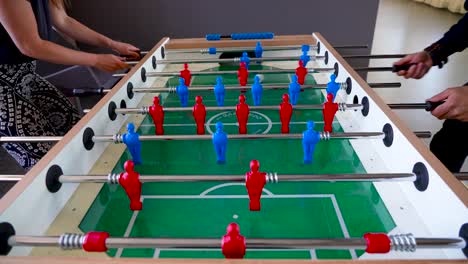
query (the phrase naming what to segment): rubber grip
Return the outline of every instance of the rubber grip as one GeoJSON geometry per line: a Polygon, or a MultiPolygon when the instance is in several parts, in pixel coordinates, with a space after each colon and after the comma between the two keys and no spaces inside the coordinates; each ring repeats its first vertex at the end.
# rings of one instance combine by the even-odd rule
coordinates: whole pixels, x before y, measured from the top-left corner
{"type": "Polygon", "coordinates": [[[410,63],[412,64],[397,65],[393,65],[392,70],[392,72],[398,72],[403,70],[406,71],[412,66],[417,64],[414,63],[410,63]]]}
{"type": "Polygon", "coordinates": [[[141,50],[137,51],[138,55],[138,58],[135,58],[129,55],[122,55],[121,53],[120,57],[122,57],[126,59],[128,60],[126,61],[139,61],[142,57],[141,51],[139,51],[141,50]]]}
{"type": "Polygon", "coordinates": [[[429,112],[430,111],[432,111],[442,104],[446,102],[444,101],[434,102],[426,101],[425,104],[426,102],[425,110],[429,112]]]}

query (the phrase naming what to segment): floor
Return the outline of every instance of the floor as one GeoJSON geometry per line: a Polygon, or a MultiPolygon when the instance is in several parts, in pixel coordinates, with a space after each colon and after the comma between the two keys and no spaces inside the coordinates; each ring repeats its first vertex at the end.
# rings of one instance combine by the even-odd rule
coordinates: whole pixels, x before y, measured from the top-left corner
{"type": "MultiPolygon", "coordinates": [[[[439,9],[423,4],[407,0],[381,0],[378,12],[372,54],[387,54],[410,53],[420,51],[437,40],[454,24],[463,16],[452,13],[447,10],[439,9]]],[[[447,65],[442,69],[433,67],[425,77],[419,80],[407,80],[390,73],[368,73],[368,82],[402,82],[402,88],[382,89],[377,90],[387,103],[420,103],[449,87],[454,87],[462,85],[468,81],[466,66],[468,62],[468,51],[451,55],[447,65]]],[[[396,113],[415,131],[428,130],[434,133],[440,129],[442,122],[423,110],[400,110],[396,113]]],[[[395,59],[386,60],[371,60],[371,66],[389,66],[395,59]]],[[[468,162],[465,162],[462,171],[468,171],[468,162]]]]}
{"type": "MultiPolygon", "coordinates": [[[[408,0],[381,0],[378,13],[373,45],[372,54],[409,53],[421,50],[436,40],[452,25],[460,19],[461,15],[452,13],[408,0]]],[[[402,82],[402,87],[398,89],[379,89],[378,93],[389,103],[410,102],[421,102],[448,87],[458,86],[468,81],[465,68],[468,62],[468,52],[452,55],[448,64],[442,69],[433,68],[422,80],[407,80],[389,73],[369,73],[367,82],[393,82],[398,81],[402,82]]],[[[435,133],[441,126],[442,122],[422,110],[399,110],[400,117],[414,130],[429,130],[435,133]]],[[[0,173],[5,174],[15,174],[22,173],[21,169],[17,167],[15,162],[0,147],[0,173]]],[[[388,66],[395,60],[375,60],[371,62],[371,66],[388,66]]],[[[10,188],[11,184],[0,183],[0,198],[6,190],[10,188]]],[[[466,162],[463,171],[468,171],[468,162],[466,162]]]]}

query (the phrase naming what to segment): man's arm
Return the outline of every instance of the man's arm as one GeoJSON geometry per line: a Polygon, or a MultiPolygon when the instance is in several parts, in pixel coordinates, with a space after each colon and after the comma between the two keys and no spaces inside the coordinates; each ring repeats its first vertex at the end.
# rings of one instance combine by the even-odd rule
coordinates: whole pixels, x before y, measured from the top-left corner
{"type": "Polygon", "coordinates": [[[454,53],[462,51],[468,46],[468,16],[466,13],[458,23],[454,25],[446,32],[442,38],[425,49],[426,52],[428,52],[432,59],[434,65],[441,65],[447,62],[447,58],[454,53]]]}
{"type": "Polygon", "coordinates": [[[59,32],[79,42],[80,42],[99,47],[108,48],[116,51],[124,55],[129,55],[138,59],[139,55],[138,53],[139,49],[129,44],[119,42],[111,39],[89,28],[66,14],[64,7],[53,5],[55,4],[50,4],[51,15],[54,26],[59,32]]]}

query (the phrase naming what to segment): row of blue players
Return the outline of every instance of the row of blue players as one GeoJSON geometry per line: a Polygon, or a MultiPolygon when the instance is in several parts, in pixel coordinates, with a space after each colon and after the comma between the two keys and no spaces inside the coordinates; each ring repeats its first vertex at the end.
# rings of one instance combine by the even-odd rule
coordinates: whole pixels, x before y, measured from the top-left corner
{"type": "MultiPolygon", "coordinates": [[[[304,158],[303,160],[305,164],[309,164],[313,162],[313,155],[316,145],[321,139],[319,132],[314,130],[315,124],[313,121],[307,121],[307,130],[303,132],[302,142],[304,154],[304,158]]],[[[122,135],[122,141],[127,147],[132,157],[133,163],[140,165],[142,164],[141,153],[141,142],[139,138],[139,134],[135,131],[135,127],[133,123],[127,123],[127,133],[122,135]]],[[[218,164],[224,164],[226,161],[226,154],[228,139],[228,135],[223,129],[223,122],[216,122],[216,130],[212,137],[212,141],[216,154],[218,164]]]]}
{"type": "MultiPolygon", "coordinates": [[[[251,92],[254,106],[260,106],[263,92],[263,86],[261,83],[260,78],[257,74],[254,78],[254,82],[251,88],[251,92]]],[[[292,105],[296,105],[301,91],[301,86],[298,82],[298,77],[294,74],[291,79],[291,83],[289,85],[289,93],[290,101],[292,105]]],[[[185,85],[185,80],[181,77],[179,80],[179,84],[176,88],[176,92],[183,107],[188,107],[189,91],[189,87],[185,85]]],[[[216,77],[216,84],[214,87],[214,92],[216,100],[218,106],[224,106],[225,94],[225,87],[221,76],[216,77]]],[[[340,89],[340,83],[336,83],[336,76],[333,74],[331,74],[330,81],[327,85],[326,92],[333,94],[333,98],[336,98],[336,94],[340,89]]]]}

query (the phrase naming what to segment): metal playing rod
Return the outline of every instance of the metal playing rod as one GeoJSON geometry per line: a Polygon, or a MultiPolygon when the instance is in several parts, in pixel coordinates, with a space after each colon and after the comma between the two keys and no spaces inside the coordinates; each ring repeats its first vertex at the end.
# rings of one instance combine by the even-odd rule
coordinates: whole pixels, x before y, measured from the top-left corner
{"type": "Polygon", "coordinates": [[[348,59],[381,59],[398,58],[402,58],[406,56],[406,54],[374,54],[376,55],[370,54],[372,55],[346,55],[342,56],[343,58],[348,59]]]}
{"type": "Polygon", "coordinates": [[[31,136],[11,137],[6,137],[2,136],[1,138],[0,136],[0,143],[4,143],[6,142],[10,143],[21,142],[30,142],[28,143],[34,142],[32,143],[41,142],[55,142],[59,141],[64,137],[58,136],[31,136]]]}
{"type": "MultiPolygon", "coordinates": [[[[387,175],[390,177],[395,176],[395,181],[412,181],[414,174],[401,173],[397,174],[389,173],[389,174],[328,174],[306,175],[304,176],[312,176],[308,181],[351,181],[351,179],[346,179],[347,176],[352,177],[362,175],[369,175],[358,181],[388,181],[383,179],[387,175]],[[323,180],[319,180],[318,177],[327,177],[323,180]],[[408,174],[408,178],[404,176],[408,174]]],[[[66,175],[60,176],[59,181],[63,183],[71,182],[75,183],[84,182],[109,182],[109,178],[115,178],[119,176],[119,174],[109,174],[107,175],[66,175]]],[[[159,181],[163,183],[165,177],[170,177],[170,181],[188,181],[186,182],[194,181],[198,181],[198,175],[140,175],[140,181],[145,182],[159,181]],[[197,179],[192,179],[192,177],[197,177],[197,179]],[[181,178],[186,177],[188,178],[181,178]]],[[[209,177],[210,181],[221,181],[237,181],[241,182],[245,181],[245,176],[228,175],[218,176],[199,175],[205,177],[209,177]]],[[[0,181],[20,181],[25,175],[0,175],[0,181]]],[[[453,174],[459,181],[468,181],[468,172],[462,172],[453,174]]],[[[285,181],[284,178],[289,175],[278,175],[278,180],[285,181]]],[[[269,173],[269,175],[274,175],[274,173],[269,173]]],[[[199,181],[203,181],[202,177],[199,181]]]]}
{"type": "MultiPolygon", "coordinates": [[[[347,139],[382,138],[386,135],[382,132],[356,132],[334,133],[324,132],[319,132],[321,140],[340,139],[347,139]]],[[[212,140],[212,135],[140,135],[139,138],[140,141],[149,141],[172,140],[212,140]]],[[[227,135],[228,139],[300,139],[304,136],[301,134],[231,134],[227,135]]],[[[112,136],[102,135],[93,136],[92,140],[95,142],[106,142],[123,143],[121,134],[117,134],[112,136]]]]}
{"type": "MultiPolygon", "coordinates": [[[[133,88],[131,92],[140,93],[147,93],[151,92],[155,93],[160,92],[164,92],[175,93],[177,87],[171,86],[173,87],[151,87],[143,88],[145,87],[137,88],[133,88]]],[[[401,87],[401,83],[395,82],[393,83],[369,83],[369,86],[373,88],[390,88],[401,87]]],[[[207,91],[214,90],[214,85],[194,86],[190,86],[189,89],[191,91],[207,91]]],[[[288,89],[290,84],[285,84],[263,85],[263,89],[288,89]]],[[[313,85],[301,85],[301,89],[326,89],[328,84],[315,84],[313,85]]],[[[244,90],[250,88],[247,86],[232,86],[226,85],[224,90],[244,90]]],[[[340,89],[345,90],[347,89],[347,83],[340,83],[340,89]]],[[[104,89],[102,93],[106,93],[110,91],[110,89],[104,89]]]]}
{"type": "MultiPolygon", "coordinates": [[[[322,239],[270,239],[248,238],[245,240],[247,249],[260,249],[264,248],[277,249],[351,249],[366,249],[368,244],[365,238],[344,238],[322,239]]],[[[161,249],[176,248],[221,249],[221,242],[220,238],[140,238],[118,237],[110,237],[105,240],[105,246],[108,248],[157,248],[161,249]]],[[[67,233],[60,236],[26,236],[14,235],[9,237],[8,241],[8,245],[12,247],[24,246],[27,247],[59,247],[63,249],[82,249],[85,242],[86,235],[78,234],[71,234],[67,233]]],[[[424,248],[442,248],[446,249],[465,248],[465,241],[461,238],[417,238],[410,234],[398,234],[388,236],[391,242],[391,250],[398,251],[413,251],[424,248]]]]}
{"type": "MultiPolygon", "coordinates": [[[[160,60],[156,63],[161,64],[178,64],[191,63],[189,64],[196,63],[237,63],[241,61],[240,56],[235,58],[220,58],[186,59],[170,59],[160,60]]],[[[278,61],[295,61],[299,60],[299,56],[284,56],[282,57],[270,57],[254,58],[250,58],[251,63],[252,62],[278,61]]],[[[326,56],[316,56],[312,55],[314,56],[310,56],[310,60],[313,61],[320,60],[324,60],[326,56]]],[[[126,64],[133,65],[139,63],[138,61],[130,61],[126,64]]]]}
{"type": "MultiPolygon", "coordinates": [[[[191,76],[204,75],[215,75],[236,74],[237,76],[237,71],[231,70],[227,70],[225,71],[191,71],[191,76]]],[[[272,69],[270,70],[249,70],[249,74],[260,74],[281,73],[295,73],[296,69],[272,69]]],[[[163,77],[180,76],[180,71],[175,71],[171,72],[147,72],[145,77],[163,77]]],[[[336,70],[333,68],[308,68],[308,73],[325,72],[333,72],[336,70]]],[[[113,77],[123,77],[127,74],[123,73],[121,74],[113,74],[113,77]]]]}
{"type": "MultiPolygon", "coordinates": [[[[399,181],[415,181],[418,177],[412,173],[386,173],[364,174],[317,174],[313,175],[291,174],[286,174],[282,175],[277,173],[268,173],[265,177],[268,183],[276,183],[280,181],[290,182],[293,181],[307,181],[311,182],[320,181],[338,181],[342,182],[355,181],[382,182],[399,181]]],[[[228,182],[245,182],[245,175],[162,175],[140,175],[139,179],[141,183],[154,182],[215,182],[219,181],[228,182]]],[[[62,183],[106,183],[117,184],[120,176],[117,172],[112,174],[104,175],[62,175],[57,179],[62,183]]]]}
{"type": "MultiPolygon", "coordinates": [[[[145,114],[149,113],[149,107],[145,107],[139,108],[119,108],[115,109],[115,113],[122,114],[145,114]]],[[[293,109],[319,110],[323,110],[323,104],[310,104],[308,105],[297,105],[293,106],[293,109]]],[[[206,106],[205,109],[207,111],[221,111],[236,110],[236,106],[206,106]]],[[[339,103],[339,110],[344,111],[349,109],[354,110],[358,110],[362,109],[362,104],[351,104],[339,103]]],[[[278,110],[280,106],[276,105],[265,105],[261,106],[249,106],[249,110],[278,110]]],[[[166,112],[180,112],[193,111],[193,109],[189,107],[168,107],[163,109],[166,112]]]]}

